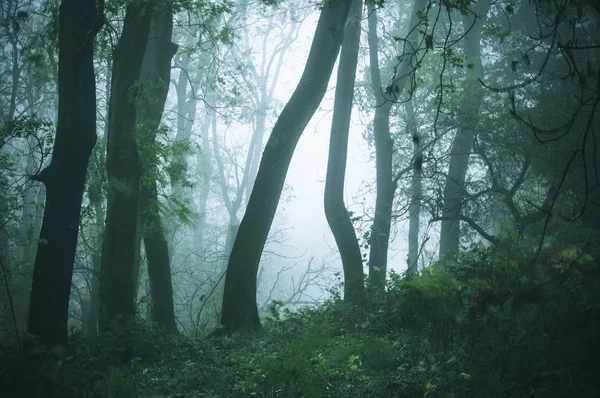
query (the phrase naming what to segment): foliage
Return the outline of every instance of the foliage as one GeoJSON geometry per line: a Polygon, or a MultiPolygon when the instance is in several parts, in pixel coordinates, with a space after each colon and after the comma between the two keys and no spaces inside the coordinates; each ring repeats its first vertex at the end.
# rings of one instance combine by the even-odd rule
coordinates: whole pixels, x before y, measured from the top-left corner
{"type": "Polygon", "coordinates": [[[124,377],[122,373],[112,367],[111,369],[109,369],[104,388],[106,398],[133,398],[137,397],[135,386],[124,377]]]}
{"type": "Polygon", "coordinates": [[[452,253],[409,281],[393,273],[384,296],[369,299],[362,314],[335,298],[316,308],[305,307],[296,312],[281,310],[282,303],[273,301],[262,331],[192,340],[184,336],[163,334],[160,330],[141,324],[113,328],[110,332],[94,340],[85,340],[76,335],[72,336],[71,354],[35,349],[35,355],[14,357],[11,363],[2,362],[1,373],[6,385],[18,385],[19,377],[36,374],[57,393],[43,396],[138,397],[174,396],[175,392],[188,397],[249,396],[281,397],[294,396],[354,397],[359,396],[404,397],[594,397],[600,393],[597,377],[600,354],[597,336],[600,331],[600,271],[596,260],[600,254],[600,238],[590,231],[570,228],[548,240],[539,254],[537,242],[519,240],[510,233],[489,248],[478,245],[468,251],[452,253]]]}
{"type": "Polygon", "coordinates": [[[593,341],[600,325],[598,314],[600,299],[597,293],[600,281],[599,272],[592,249],[598,247],[597,237],[593,237],[586,231],[587,241],[581,241],[582,233],[559,235],[536,256],[537,242],[519,241],[510,235],[488,249],[478,245],[471,251],[454,253],[423,272],[421,276],[409,281],[401,280],[397,275],[391,278],[385,310],[374,317],[372,324],[379,333],[400,326],[423,338],[410,351],[423,347],[431,355],[457,363],[461,374],[469,375],[468,387],[462,390],[455,385],[446,386],[453,394],[473,396],[526,396],[529,390],[536,396],[594,396],[599,392],[593,369],[597,368],[598,345],[593,341]]]}

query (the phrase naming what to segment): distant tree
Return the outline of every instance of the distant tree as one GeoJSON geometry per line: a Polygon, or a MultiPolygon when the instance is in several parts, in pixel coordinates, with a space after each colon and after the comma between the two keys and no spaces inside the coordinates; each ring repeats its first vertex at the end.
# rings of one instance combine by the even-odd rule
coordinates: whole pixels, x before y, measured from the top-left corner
{"type": "Polygon", "coordinates": [[[48,167],[32,178],[43,183],[46,188],[46,203],[34,269],[28,324],[28,330],[33,334],[39,335],[42,341],[50,346],[67,343],[67,327],[69,299],[86,172],[91,152],[96,140],[96,105],[95,78],[93,64],[93,41],[104,22],[104,1],[80,0],[62,0],[59,12],[59,98],[58,121],[53,157],[48,167]]]}
{"type": "Polygon", "coordinates": [[[422,174],[423,161],[422,138],[417,124],[413,101],[414,98],[405,103],[407,133],[411,136],[414,148],[412,160],[412,175],[410,191],[409,218],[408,245],[407,268],[406,276],[411,277],[417,274],[418,270],[419,250],[420,252],[419,239],[421,206],[423,190],[422,186],[423,172],[422,174]]]}
{"type": "Polygon", "coordinates": [[[439,252],[440,256],[459,247],[460,237],[460,218],[465,189],[465,181],[477,126],[479,121],[480,105],[483,99],[484,90],[479,80],[483,77],[483,68],[481,56],[481,37],[483,27],[490,5],[488,0],[478,2],[463,18],[462,24],[465,34],[463,41],[465,56],[466,75],[463,85],[463,96],[461,105],[459,125],[450,150],[450,162],[444,189],[439,252]]]}
{"type": "Polygon", "coordinates": [[[152,6],[149,2],[135,1],[127,5],[122,33],[114,52],[110,101],[108,116],[107,172],[108,180],[108,192],[106,226],[104,235],[101,268],[100,314],[99,325],[101,332],[107,331],[110,321],[124,323],[134,318],[134,275],[133,271],[136,235],[140,179],[140,167],[135,135],[136,129],[136,100],[140,93],[139,78],[150,27],[152,6]]]}
{"type": "Polygon", "coordinates": [[[291,159],[301,134],[316,110],[324,95],[343,39],[343,31],[352,0],[332,0],[324,3],[304,72],[296,89],[281,113],[274,127],[263,154],[253,189],[233,247],[226,275],[221,322],[227,332],[242,328],[255,328],[260,326],[257,304],[257,273],[261,256],[277,207],[291,159]]]}
{"type": "Polygon", "coordinates": [[[394,69],[392,80],[387,86],[383,87],[378,54],[378,46],[379,40],[377,30],[378,23],[377,12],[373,4],[368,4],[368,19],[369,69],[372,88],[375,100],[375,112],[373,122],[373,130],[376,164],[376,200],[374,218],[369,237],[369,281],[374,292],[383,292],[387,270],[388,253],[394,196],[397,185],[397,180],[393,174],[393,162],[394,142],[390,133],[390,114],[393,106],[402,97],[409,82],[423,54],[429,47],[419,26],[426,17],[426,7],[428,2],[424,0],[415,0],[409,24],[408,34],[403,43],[405,43],[403,53],[394,69]]]}

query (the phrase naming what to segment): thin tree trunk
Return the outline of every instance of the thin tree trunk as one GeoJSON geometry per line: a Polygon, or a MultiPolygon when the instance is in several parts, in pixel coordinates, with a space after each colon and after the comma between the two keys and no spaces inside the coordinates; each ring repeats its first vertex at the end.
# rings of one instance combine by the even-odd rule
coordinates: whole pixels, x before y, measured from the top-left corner
{"type": "Polygon", "coordinates": [[[380,293],[384,291],[387,269],[388,251],[394,195],[397,185],[392,175],[393,146],[394,142],[391,137],[389,123],[391,109],[397,99],[403,94],[411,73],[414,69],[416,50],[410,46],[417,42],[421,31],[417,27],[422,21],[421,15],[427,4],[427,0],[416,0],[413,9],[409,26],[410,30],[406,40],[407,46],[400,64],[399,69],[390,85],[384,89],[381,80],[378,56],[377,15],[374,5],[369,4],[368,9],[368,35],[371,79],[376,101],[373,125],[376,157],[376,202],[374,219],[370,234],[369,273],[370,287],[374,293],[380,293]]]}
{"type": "Polygon", "coordinates": [[[463,85],[463,96],[460,108],[461,112],[460,121],[460,126],[457,131],[450,152],[450,163],[445,185],[444,192],[440,238],[439,256],[458,248],[460,240],[460,216],[463,203],[466,175],[475,135],[475,130],[479,121],[480,104],[483,99],[484,91],[479,81],[483,76],[480,45],[483,24],[490,5],[488,0],[477,2],[472,12],[462,19],[463,28],[468,32],[464,38],[465,64],[472,66],[466,69],[467,76],[463,85]]]}
{"type": "Polygon", "coordinates": [[[412,138],[414,148],[412,161],[413,165],[413,171],[411,183],[411,201],[409,207],[409,225],[408,242],[409,246],[408,251],[406,276],[410,278],[418,273],[419,243],[420,218],[422,195],[422,165],[423,161],[422,146],[422,138],[417,127],[413,101],[412,99],[405,104],[407,120],[407,129],[412,138]]]}
{"type": "MultiPolygon", "coordinates": [[[[22,252],[21,261],[23,265],[30,266],[33,262],[35,258],[35,239],[34,237],[39,235],[39,231],[35,231],[35,217],[37,200],[37,187],[31,186],[24,193],[24,200],[19,234],[21,240],[20,244],[22,252]]],[[[34,172],[34,162],[35,162],[33,149],[35,145],[33,138],[28,139],[29,150],[30,154],[27,159],[26,170],[26,175],[32,175],[34,172]]]]}
{"type": "MultiPolygon", "coordinates": [[[[42,184],[32,184],[24,192],[18,243],[21,251],[20,266],[12,268],[11,273],[13,300],[14,308],[18,324],[24,326],[27,320],[30,295],[31,279],[31,270],[35,260],[37,245],[37,238],[40,232],[40,224],[36,217],[39,213],[39,192],[44,190],[39,186],[42,184]]],[[[28,141],[29,150],[29,154],[26,165],[26,175],[31,175],[34,173],[35,153],[33,150],[35,143],[31,136],[28,141]]]]}
{"type": "MultiPolygon", "coordinates": [[[[89,306],[87,310],[86,322],[84,322],[84,336],[91,338],[97,336],[98,330],[98,326],[100,299],[100,278],[102,245],[100,241],[96,248],[96,253],[93,254],[92,259],[92,274],[90,292],[89,306]]],[[[101,203],[99,201],[93,205],[96,218],[96,229],[102,234],[104,230],[104,211],[101,203]]]]}
{"type": "Polygon", "coordinates": [[[344,301],[354,305],[362,303],[364,296],[364,282],[361,252],[353,225],[344,202],[344,184],[346,168],[349,128],[353,103],[355,79],[360,38],[362,10],[362,0],[353,0],[344,34],[344,40],[341,50],[338,70],[333,117],[331,132],[324,198],[325,214],[339,250],[344,272],[344,301]]]}
{"type": "MultiPolygon", "coordinates": [[[[196,118],[197,102],[196,98],[197,90],[190,80],[201,81],[208,65],[195,63],[194,74],[189,67],[191,59],[189,53],[183,51],[174,64],[180,71],[176,81],[173,81],[177,98],[177,110],[175,144],[181,144],[189,141],[196,118]],[[190,87],[188,92],[188,82],[190,87]]],[[[168,204],[171,211],[169,218],[177,220],[179,214],[187,204],[192,204],[191,191],[182,185],[182,179],[186,178],[189,165],[184,151],[177,151],[172,162],[174,167],[170,168],[171,199],[168,204]]],[[[181,224],[173,221],[164,226],[168,246],[172,249],[169,254],[170,263],[173,264],[174,258],[174,250],[176,242],[176,236],[180,230],[181,224]]],[[[194,45],[194,37],[192,32],[187,33],[185,43],[186,48],[194,45]]],[[[207,57],[202,52],[200,58],[203,59],[207,57]]]]}
{"type": "Polygon", "coordinates": [[[127,6],[122,35],[114,51],[111,93],[108,120],[108,142],[107,151],[108,193],[106,227],[104,236],[101,269],[101,298],[99,328],[101,332],[107,331],[111,320],[124,324],[134,319],[134,287],[133,274],[134,250],[137,228],[138,195],[140,182],[140,168],[135,136],[136,124],[136,85],[138,81],[149,32],[151,16],[151,7],[143,2],[132,2],[127,6]]]}
{"type": "Polygon", "coordinates": [[[138,107],[138,125],[142,131],[139,146],[146,148],[142,161],[145,177],[141,185],[140,198],[142,233],[148,265],[148,273],[152,300],[151,313],[151,320],[169,332],[177,332],[174,308],[169,251],[161,223],[156,176],[158,172],[158,158],[154,149],[156,145],[156,136],[164,109],[170,80],[171,60],[177,50],[177,46],[171,42],[173,27],[173,16],[171,4],[167,3],[154,10],[150,35],[146,49],[140,77],[145,99],[138,107]]]}
{"type": "Polygon", "coordinates": [[[198,268],[204,263],[206,246],[204,236],[207,223],[207,204],[210,191],[211,159],[210,152],[211,154],[208,134],[212,119],[208,114],[201,127],[200,133],[202,140],[202,150],[200,156],[200,161],[197,168],[201,178],[201,184],[199,199],[196,209],[198,216],[198,220],[195,226],[194,233],[194,237],[195,247],[197,251],[197,259],[196,264],[198,268]]]}
{"type": "Polygon", "coordinates": [[[104,21],[103,10],[105,2],[94,0],[62,0],[59,12],[59,102],[58,121],[53,155],[50,165],[32,179],[40,181],[46,186],[46,204],[34,269],[28,324],[29,333],[38,335],[45,344],[52,346],[59,344],[66,345],[69,301],[73,269],[80,219],[81,204],[84,190],[86,172],[92,149],[96,142],[96,95],[93,62],[93,42],[104,21]]]}
{"type": "Polygon", "coordinates": [[[323,97],[343,39],[343,29],[352,0],[330,0],[323,6],[305,69],[297,87],[288,103],[284,108],[274,127],[263,154],[252,193],[232,250],[226,277],[221,322],[227,332],[246,327],[255,328],[260,326],[256,297],[257,272],[261,256],[276,210],[293,153],[301,134],[316,110],[323,97]]]}

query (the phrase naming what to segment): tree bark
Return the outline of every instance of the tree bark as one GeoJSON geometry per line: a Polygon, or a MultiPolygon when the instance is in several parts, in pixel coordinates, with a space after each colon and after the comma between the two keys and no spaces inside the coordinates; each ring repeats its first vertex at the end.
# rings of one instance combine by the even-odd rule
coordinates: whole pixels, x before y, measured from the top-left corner
{"type": "Polygon", "coordinates": [[[341,50],[338,71],[330,141],[328,163],[324,196],[324,204],[326,217],[337,244],[341,256],[344,273],[344,300],[352,305],[360,304],[364,298],[364,282],[361,252],[353,225],[345,205],[343,196],[346,167],[349,129],[353,103],[355,79],[360,39],[362,8],[362,0],[353,0],[344,34],[344,40],[341,50]]]}
{"type": "Polygon", "coordinates": [[[43,182],[46,188],[46,203],[34,268],[28,323],[28,332],[38,335],[44,343],[50,346],[67,344],[68,309],[73,269],[80,219],[80,212],[87,168],[92,149],[96,142],[96,96],[93,60],[93,42],[104,21],[104,2],[95,0],[62,0],[59,12],[59,104],[57,130],[52,160],[47,168],[31,178],[43,182]]]}
{"type": "Polygon", "coordinates": [[[226,332],[242,328],[256,328],[260,326],[256,297],[257,273],[261,256],[277,207],[291,159],[300,136],[322,100],[343,39],[344,26],[352,0],[332,0],[325,3],[322,10],[304,72],[296,89],[278,119],[265,148],[250,199],[233,247],[226,276],[221,320],[226,332]]]}
{"type": "Polygon", "coordinates": [[[450,150],[450,164],[444,188],[444,192],[440,238],[439,256],[458,248],[460,240],[460,218],[464,196],[466,175],[475,135],[475,130],[479,120],[480,105],[484,94],[483,88],[479,81],[483,76],[483,70],[480,51],[481,32],[486,14],[489,9],[490,4],[488,0],[478,2],[475,6],[472,13],[463,18],[463,26],[465,30],[470,29],[464,38],[465,64],[473,66],[467,69],[465,80],[463,86],[463,98],[461,104],[461,115],[460,124],[450,150]]]}
{"type": "Polygon", "coordinates": [[[149,32],[151,16],[151,7],[147,3],[136,1],[127,6],[122,35],[114,51],[114,55],[108,125],[107,166],[108,186],[107,214],[102,256],[101,275],[100,332],[106,331],[113,320],[123,325],[134,318],[134,286],[133,274],[134,250],[137,228],[138,195],[140,178],[140,168],[135,136],[136,128],[136,103],[138,81],[149,32]]]}

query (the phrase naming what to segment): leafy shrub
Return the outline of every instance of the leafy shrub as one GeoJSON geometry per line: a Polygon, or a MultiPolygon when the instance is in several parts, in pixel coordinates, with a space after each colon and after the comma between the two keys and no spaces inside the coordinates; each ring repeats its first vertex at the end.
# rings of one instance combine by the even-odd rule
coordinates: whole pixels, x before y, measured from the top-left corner
{"type": "MultiPolygon", "coordinates": [[[[548,240],[539,254],[537,242],[521,241],[509,236],[489,248],[477,247],[470,251],[453,253],[411,280],[403,280],[392,274],[382,312],[370,318],[370,328],[379,334],[391,329],[404,330],[400,335],[414,335],[410,342],[411,348],[404,351],[406,361],[413,364],[420,358],[437,358],[438,365],[448,357],[454,358],[455,368],[445,376],[455,376],[455,371],[468,376],[469,382],[461,388],[448,382],[446,392],[464,396],[525,396],[532,393],[536,396],[596,396],[599,392],[595,369],[599,368],[600,345],[596,338],[600,329],[600,271],[595,256],[599,247],[597,238],[589,235],[587,240],[578,240],[579,235],[573,233],[548,240]]],[[[440,393],[439,383],[445,377],[437,377],[436,392],[440,393]]],[[[445,374],[437,369],[438,376],[445,374]]]]}

